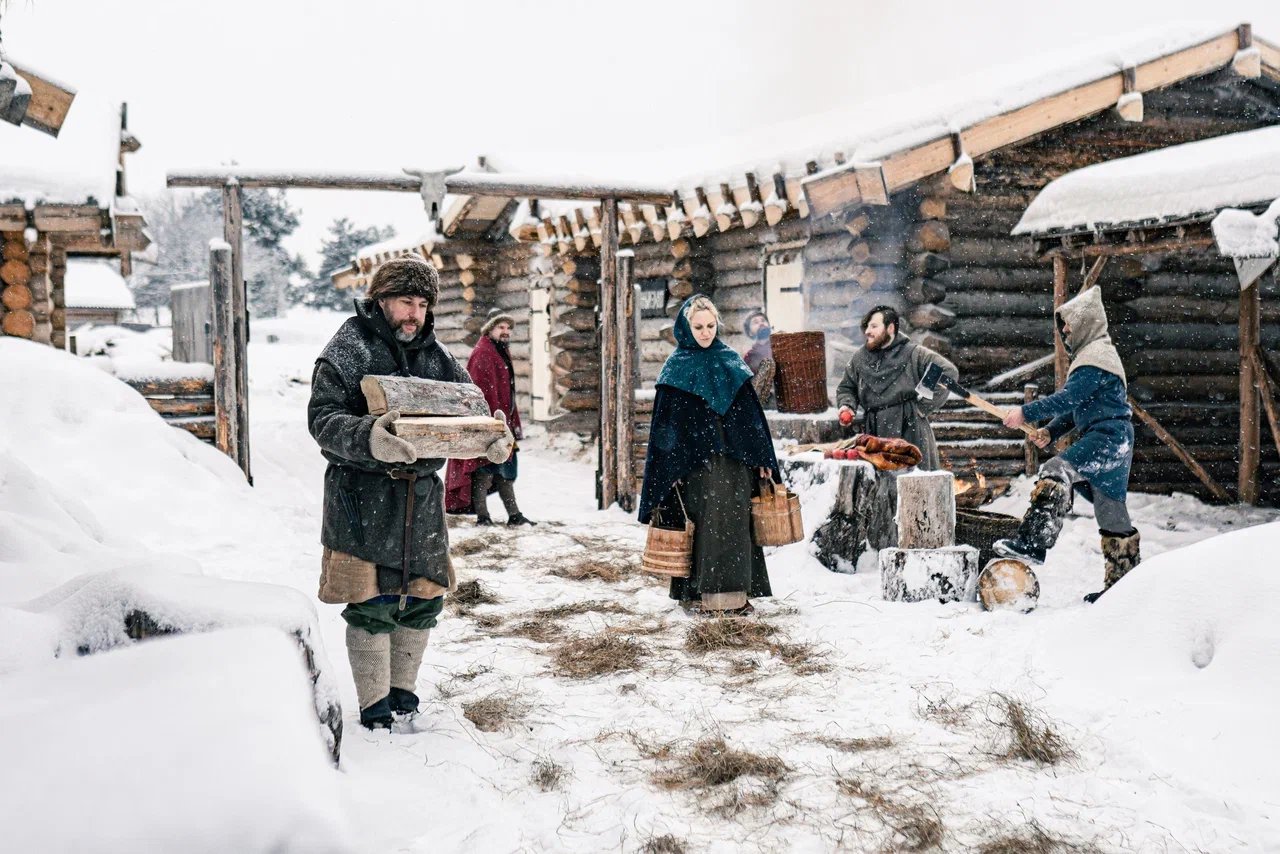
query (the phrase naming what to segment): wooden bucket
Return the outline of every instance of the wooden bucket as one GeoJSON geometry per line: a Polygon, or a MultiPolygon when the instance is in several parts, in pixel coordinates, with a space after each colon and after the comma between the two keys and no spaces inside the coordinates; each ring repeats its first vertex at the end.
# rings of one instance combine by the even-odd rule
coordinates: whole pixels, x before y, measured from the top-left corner
{"type": "Polygon", "coordinates": [[[798,542],[804,539],[803,525],[799,497],[782,486],[775,485],[772,480],[764,480],[761,486],[761,494],[751,499],[752,526],[756,544],[760,546],[779,546],[798,542]]]}
{"type": "Polygon", "coordinates": [[[695,526],[687,518],[683,529],[674,529],[662,528],[651,522],[648,528],[646,543],[642,557],[641,566],[644,571],[663,576],[685,578],[691,576],[693,543],[695,526]]]}
{"type": "Polygon", "coordinates": [[[993,558],[998,557],[993,550],[995,540],[1015,537],[1021,520],[1017,517],[986,511],[964,508],[956,508],[955,543],[973,546],[979,550],[979,566],[986,566],[993,558]]]}
{"type": "Polygon", "coordinates": [[[825,334],[819,331],[790,333],[776,333],[771,336],[771,343],[776,372],[774,382],[777,393],[778,411],[788,413],[815,413],[825,411],[829,406],[827,388],[825,334]]]}
{"type": "Polygon", "coordinates": [[[678,487],[673,490],[679,502],[684,520],[683,529],[662,528],[654,521],[650,522],[641,563],[642,570],[661,576],[687,578],[692,574],[692,561],[695,525],[690,521],[678,487]]]}

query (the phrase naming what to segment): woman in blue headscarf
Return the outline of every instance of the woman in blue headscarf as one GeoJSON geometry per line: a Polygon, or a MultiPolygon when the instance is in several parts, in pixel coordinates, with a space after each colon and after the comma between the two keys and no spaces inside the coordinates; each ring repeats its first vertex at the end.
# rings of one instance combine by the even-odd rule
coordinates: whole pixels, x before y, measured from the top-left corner
{"type": "Polygon", "coordinates": [[[695,526],[692,574],[687,578],[672,578],[670,596],[688,606],[698,602],[705,613],[749,613],[749,598],[772,595],[763,553],[752,539],[750,504],[763,479],[781,480],[768,425],[751,382],[752,374],[740,356],[719,339],[720,315],[709,297],[698,295],[686,300],[675,320],[676,351],[668,358],[658,378],[639,511],[640,522],[648,523],[656,516],[659,524],[677,528],[683,521],[682,507],[695,526]]]}

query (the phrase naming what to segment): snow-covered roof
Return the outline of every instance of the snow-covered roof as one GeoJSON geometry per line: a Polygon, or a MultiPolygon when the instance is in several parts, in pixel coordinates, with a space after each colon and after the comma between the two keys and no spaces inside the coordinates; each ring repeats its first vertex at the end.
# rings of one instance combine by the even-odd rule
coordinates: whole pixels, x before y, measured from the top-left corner
{"type": "Polygon", "coordinates": [[[130,310],[135,308],[134,297],[114,262],[94,259],[70,259],[67,264],[65,279],[65,303],[68,308],[89,309],[130,310]]]}
{"type": "Polygon", "coordinates": [[[61,131],[56,138],[21,127],[0,122],[0,203],[19,201],[28,204],[85,204],[91,197],[102,209],[111,205],[115,192],[121,135],[121,110],[120,103],[87,93],[80,93],[73,102],[61,131]]]}
{"type": "Polygon", "coordinates": [[[1224,209],[1216,215],[1211,224],[1217,245],[1221,254],[1238,259],[1274,259],[1280,255],[1280,195],[1264,212],[1255,215],[1251,211],[1232,208],[1224,209]]]}
{"type": "Polygon", "coordinates": [[[1048,184],[1030,205],[1012,233],[1029,234],[1078,229],[1103,229],[1109,226],[1148,224],[1212,213],[1227,207],[1247,207],[1268,203],[1280,197],[1280,125],[1175,146],[1093,165],[1067,174],[1048,184]]]}

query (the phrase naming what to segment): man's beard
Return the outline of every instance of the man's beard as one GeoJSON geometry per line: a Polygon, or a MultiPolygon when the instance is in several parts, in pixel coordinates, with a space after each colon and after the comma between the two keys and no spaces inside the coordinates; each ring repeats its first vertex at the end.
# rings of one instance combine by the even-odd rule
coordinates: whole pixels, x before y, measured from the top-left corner
{"type": "Polygon", "coordinates": [[[408,332],[403,329],[403,326],[397,326],[393,333],[396,339],[402,343],[408,343],[412,341],[417,337],[418,331],[408,332]]]}
{"type": "Polygon", "coordinates": [[[866,348],[871,351],[882,349],[892,339],[886,329],[877,337],[868,340],[866,344],[866,348]]]}

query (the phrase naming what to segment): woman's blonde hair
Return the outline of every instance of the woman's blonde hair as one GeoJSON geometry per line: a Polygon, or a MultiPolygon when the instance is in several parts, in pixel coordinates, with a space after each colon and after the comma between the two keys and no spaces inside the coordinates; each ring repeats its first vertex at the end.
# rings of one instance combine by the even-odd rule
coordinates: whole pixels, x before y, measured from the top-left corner
{"type": "Polygon", "coordinates": [[[715,318],[717,327],[722,326],[720,314],[718,310],[710,298],[704,295],[700,295],[690,300],[684,309],[683,313],[686,320],[691,322],[692,315],[700,311],[706,310],[711,312],[715,318]]]}

